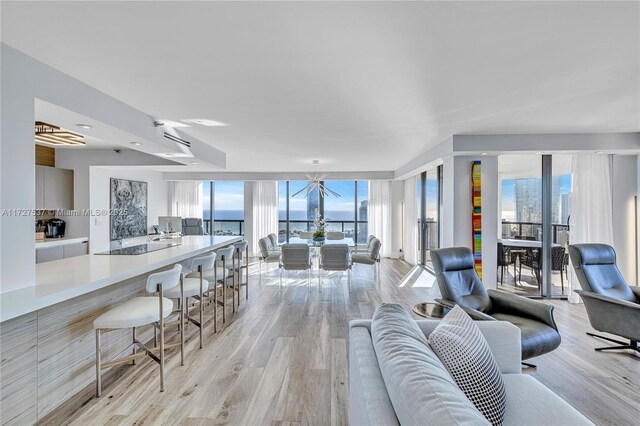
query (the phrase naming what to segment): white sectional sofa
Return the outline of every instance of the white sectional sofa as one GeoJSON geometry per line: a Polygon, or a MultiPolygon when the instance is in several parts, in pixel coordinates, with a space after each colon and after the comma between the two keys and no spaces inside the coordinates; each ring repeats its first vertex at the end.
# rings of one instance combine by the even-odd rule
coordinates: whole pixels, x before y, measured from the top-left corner
{"type": "MultiPolygon", "coordinates": [[[[501,371],[507,392],[507,406],[503,425],[588,425],[592,424],[589,420],[554,393],[531,376],[521,373],[521,350],[519,329],[510,323],[498,321],[479,321],[477,324],[488,343],[501,371]]],[[[399,421],[385,385],[374,347],[371,332],[372,320],[359,320],[350,322],[349,339],[349,383],[350,395],[349,408],[350,424],[354,426],[379,425],[398,425],[399,421]]],[[[426,425],[436,425],[457,424],[446,421],[440,416],[427,416],[419,424],[426,425]]],[[[427,337],[439,322],[435,320],[422,320],[416,322],[427,337]]],[[[412,401],[414,389],[411,389],[403,400],[403,410],[408,408],[407,401],[412,401]]],[[[434,398],[438,401],[438,395],[420,395],[421,398],[434,398]]]]}

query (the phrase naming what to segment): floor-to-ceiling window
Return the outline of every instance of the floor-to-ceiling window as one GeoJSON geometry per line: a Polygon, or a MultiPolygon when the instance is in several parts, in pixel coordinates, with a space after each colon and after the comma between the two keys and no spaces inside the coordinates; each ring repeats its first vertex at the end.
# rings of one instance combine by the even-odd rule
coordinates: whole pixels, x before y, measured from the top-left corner
{"type": "Polygon", "coordinates": [[[203,219],[205,232],[210,235],[244,235],[244,182],[240,181],[217,181],[213,182],[203,182],[203,219]]]}
{"type": "Polygon", "coordinates": [[[356,193],[357,197],[356,202],[357,231],[356,239],[358,243],[365,243],[369,234],[368,229],[368,181],[356,181],[355,183],[357,188],[356,193]]]}
{"type": "Polygon", "coordinates": [[[430,256],[431,250],[439,249],[439,228],[438,224],[440,203],[439,200],[439,187],[438,172],[436,168],[426,171],[426,214],[425,218],[426,236],[426,248],[427,252],[426,257],[426,266],[432,269],[431,254],[430,256]]]}
{"type": "Polygon", "coordinates": [[[430,251],[439,248],[439,220],[441,207],[440,196],[440,183],[439,168],[433,168],[420,174],[416,181],[416,203],[418,223],[417,230],[417,248],[418,252],[417,257],[419,263],[428,268],[432,269],[432,265],[430,251]]]}
{"type": "Polygon", "coordinates": [[[311,231],[315,229],[313,224],[314,214],[317,209],[327,222],[326,231],[340,231],[345,233],[345,237],[352,238],[357,242],[365,242],[368,230],[367,222],[368,216],[368,181],[325,181],[323,185],[339,194],[339,197],[328,194],[321,198],[317,187],[310,191],[304,189],[309,181],[280,181],[278,185],[279,197],[279,237],[280,242],[286,241],[287,237],[296,237],[302,231],[311,231]]]}

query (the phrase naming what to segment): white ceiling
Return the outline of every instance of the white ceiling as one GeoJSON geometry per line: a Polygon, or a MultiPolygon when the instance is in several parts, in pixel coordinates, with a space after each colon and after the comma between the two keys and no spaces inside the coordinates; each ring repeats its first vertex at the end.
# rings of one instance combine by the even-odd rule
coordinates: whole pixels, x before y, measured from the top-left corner
{"type": "Polygon", "coordinates": [[[450,135],[476,133],[593,132],[640,131],[640,43],[639,4],[635,2],[255,2],[2,2],[2,41],[160,119],[210,118],[231,124],[227,127],[195,127],[180,129],[226,152],[229,171],[301,171],[311,169],[312,159],[320,159],[323,171],[394,170],[450,135]]]}

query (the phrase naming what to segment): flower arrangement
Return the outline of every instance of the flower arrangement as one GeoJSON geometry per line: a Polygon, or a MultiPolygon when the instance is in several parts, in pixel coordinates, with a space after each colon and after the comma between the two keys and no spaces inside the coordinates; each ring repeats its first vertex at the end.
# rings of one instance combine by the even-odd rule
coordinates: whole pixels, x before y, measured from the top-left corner
{"type": "Polygon", "coordinates": [[[325,230],[324,230],[326,223],[325,219],[321,217],[318,207],[314,211],[314,225],[316,226],[316,230],[313,235],[314,238],[321,238],[325,237],[325,230]]]}

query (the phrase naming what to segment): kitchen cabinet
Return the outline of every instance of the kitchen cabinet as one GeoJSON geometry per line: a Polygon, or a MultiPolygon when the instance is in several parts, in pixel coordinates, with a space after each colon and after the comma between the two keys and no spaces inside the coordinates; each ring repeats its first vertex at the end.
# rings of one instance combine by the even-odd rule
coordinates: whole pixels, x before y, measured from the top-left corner
{"type": "Polygon", "coordinates": [[[36,208],[47,210],[68,209],[70,210],[74,208],[74,186],[73,182],[74,174],[73,170],[64,169],[52,167],[36,166],[36,208]]]}
{"type": "Polygon", "coordinates": [[[88,254],[88,242],[84,241],[86,242],[74,243],[63,246],[64,250],[64,259],[77,256],[85,255],[88,254]]]}
{"type": "Polygon", "coordinates": [[[36,166],[36,199],[35,208],[39,210],[45,209],[44,200],[44,171],[45,167],[40,166],[36,166]]]}
{"type": "Polygon", "coordinates": [[[64,246],[58,246],[54,247],[42,248],[36,250],[36,263],[41,263],[63,259],[64,257],[64,246]]]}

